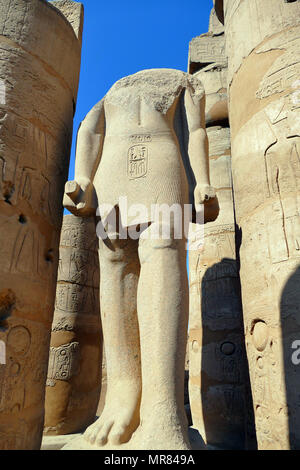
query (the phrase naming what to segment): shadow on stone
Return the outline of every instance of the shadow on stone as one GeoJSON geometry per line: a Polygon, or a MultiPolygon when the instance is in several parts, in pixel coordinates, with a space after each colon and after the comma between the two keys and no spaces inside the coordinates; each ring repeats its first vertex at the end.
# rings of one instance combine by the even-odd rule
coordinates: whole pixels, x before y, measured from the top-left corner
{"type": "Polygon", "coordinates": [[[201,304],[203,332],[202,345],[201,376],[201,395],[203,415],[203,424],[208,445],[231,449],[256,448],[253,408],[248,367],[244,337],[244,332],[238,264],[235,259],[223,258],[220,262],[213,265],[207,269],[202,279],[201,288],[201,304]]]}
{"type": "Polygon", "coordinates": [[[288,421],[290,448],[296,450],[300,450],[300,394],[299,390],[300,380],[300,291],[300,270],[299,266],[289,278],[284,287],[281,295],[280,308],[281,326],[283,342],[284,375],[285,379],[286,396],[287,410],[282,410],[282,412],[286,412],[288,417],[288,421]]]}

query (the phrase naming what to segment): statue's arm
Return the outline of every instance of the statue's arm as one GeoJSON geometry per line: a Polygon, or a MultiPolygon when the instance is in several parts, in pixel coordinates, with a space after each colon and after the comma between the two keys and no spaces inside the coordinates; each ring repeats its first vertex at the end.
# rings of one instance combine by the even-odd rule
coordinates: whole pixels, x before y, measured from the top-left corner
{"type": "Polygon", "coordinates": [[[105,120],[103,99],[92,108],[92,109],[81,124],[78,131],[77,138],[75,166],[75,181],[67,182],[65,187],[64,206],[75,215],[82,216],[89,216],[95,214],[97,207],[96,195],[93,183],[94,177],[101,159],[105,130],[105,120]]]}
{"type": "Polygon", "coordinates": [[[99,103],[97,103],[87,115],[81,124],[78,131],[76,149],[75,172],[75,180],[84,179],[88,180],[92,182],[98,167],[101,157],[105,128],[104,105],[102,99],[99,103]]]}
{"type": "Polygon", "coordinates": [[[194,192],[194,198],[196,210],[201,203],[206,206],[205,221],[215,220],[218,214],[218,206],[215,191],[210,183],[208,141],[205,123],[205,94],[193,87],[186,87],[184,99],[189,133],[189,138],[188,151],[190,162],[196,181],[196,186],[194,192]],[[213,211],[207,209],[214,207],[213,211]]]}

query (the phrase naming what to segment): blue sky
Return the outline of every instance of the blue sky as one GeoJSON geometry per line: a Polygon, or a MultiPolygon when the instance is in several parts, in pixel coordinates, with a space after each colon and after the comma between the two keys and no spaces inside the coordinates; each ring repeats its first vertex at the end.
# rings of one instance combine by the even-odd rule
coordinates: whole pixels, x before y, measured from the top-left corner
{"type": "Polygon", "coordinates": [[[78,126],[88,112],[106,93],[113,84],[119,79],[143,69],[156,68],[173,68],[186,71],[188,58],[188,43],[194,37],[203,33],[207,32],[210,12],[213,0],[152,0],[148,1],[140,0],[80,0],[84,4],[85,12],[81,72],[77,107],[74,122],[74,131],[69,176],[70,181],[74,178],[75,145],[78,126]]]}

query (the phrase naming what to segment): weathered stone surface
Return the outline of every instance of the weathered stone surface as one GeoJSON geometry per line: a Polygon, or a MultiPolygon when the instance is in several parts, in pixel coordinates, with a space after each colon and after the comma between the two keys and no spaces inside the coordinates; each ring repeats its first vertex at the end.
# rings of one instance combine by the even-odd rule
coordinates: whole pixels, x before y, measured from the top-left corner
{"type": "Polygon", "coordinates": [[[81,3],[76,3],[71,0],[57,0],[49,2],[52,5],[62,13],[71,25],[80,43],[82,43],[83,23],[83,9],[81,3]]]}
{"type": "MultiPolygon", "coordinates": [[[[215,63],[203,68],[194,75],[198,76],[203,82],[205,87],[206,99],[206,112],[205,117],[207,126],[221,125],[226,129],[228,129],[228,108],[227,85],[227,65],[215,63]]],[[[210,146],[219,144],[223,140],[211,138],[210,141],[210,146]]]]}
{"type": "Polygon", "coordinates": [[[96,413],[98,417],[101,416],[102,413],[104,409],[106,397],[107,389],[107,366],[105,352],[105,348],[103,344],[102,357],[101,378],[101,389],[99,403],[98,401],[97,413],[96,413]]]}
{"type": "Polygon", "coordinates": [[[190,285],[190,329],[189,333],[190,351],[190,377],[189,390],[193,424],[198,430],[206,443],[226,448],[244,448],[246,444],[246,405],[247,367],[244,340],[239,278],[235,246],[235,225],[233,208],[230,147],[230,128],[212,127],[207,129],[210,146],[210,176],[217,193],[220,207],[220,214],[215,222],[208,223],[205,227],[205,236],[203,249],[189,251],[190,285]]]}
{"type": "Polygon", "coordinates": [[[215,9],[218,20],[223,24],[224,24],[224,0],[213,0],[214,5],[214,9],[215,9]]]}
{"type": "Polygon", "coordinates": [[[69,448],[171,450],[189,449],[187,422],[184,406],[184,371],[188,314],[188,288],[186,272],[186,241],[185,234],[175,238],[174,228],[176,221],[153,218],[151,212],[133,215],[134,203],[148,210],[152,204],[172,206],[176,202],[181,210],[189,201],[188,163],[193,170],[197,185],[190,188],[197,205],[205,201],[206,207],[216,205],[215,193],[210,185],[208,170],[207,137],[203,122],[204,104],[203,86],[198,79],[181,71],[165,69],[155,69],[140,72],[117,82],[102,100],[88,114],[79,130],[75,171],[75,181],[66,184],[65,205],[76,215],[90,215],[94,209],[95,193],[100,207],[101,221],[109,238],[99,239],[101,282],[101,312],[107,364],[107,391],[104,410],[99,419],[87,429],[83,437],[71,443],[69,448]],[[120,196],[127,197],[127,210],[119,206],[123,225],[127,230],[145,222],[136,237],[120,237],[120,225],[108,226],[108,215],[116,205],[120,205],[120,196]],[[180,153],[186,141],[179,143],[185,134],[182,128],[178,140],[175,132],[184,122],[188,138],[188,155],[180,153]],[[170,224],[171,232],[163,237],[162,223],[170,224]]]}
{"type": "MultiPolygon", "coordinates": [[[[243,332],[243,317],[240,290],[240,283],[236,250],[236,235],[231,170],[231,146],[228,116],[227,75],[227,60],[225,54],[225,43],[224,30],[213,8],[210,19],[210,34],[199,36],[198,43],[208,43],[207,49],[214,45],[215,38],[222,47],[222,58],[216,54],[214,63],[202,68],[201,64],[189,63],[190,70],[201,68],[194,75],[202,81],[206,95],[206,122],[209,145],[209,161],[211,182],[217,193],[220,207],[220,212],[216,221],[206,224],[204,232],[204,245],[196,250],[191,247],[189,254],[190,284],[190,376],[189,389],[193,424],[199,431],[203,439],[207,444],[224,448],[244,448],[249,445],[247,408],[248,404],[249,381],[243,332]]],[[[190,45],[191,53],[196,44],[195,38],[190,45]]],[[[190,60],[197,55],[190,53],[190,60]]]]}
{"type": "Polygon", "coordinates": [[[219,64],[225,66],[227,65],[227,60],[225,52],[225,44],[224,35],[214,35],[213,32],[210,32],[197,37],[193,38],[189,46],[189,72],[193,74],[203,68],[210,64],[219,64]]]}
{"type": "Polygon", "coordinates": [[[221,125],[228,127],[228,111],[227,84],[227,58],[225,52],[225,37],[223,32],[219,30],[212,24],[212,20],[216,16],[212,9],[210,26],[211,31],[195,38],[190,42],[189,49],[189,72],[198,76],[204,82],[206,97],[206,126],[221,125]]]}
{"type": "MultiPolygon", "coordinates": [[[[294,34],[289,29],[299,25],[299,1],[287,3],[283,0],[242,0],[224,0],[225,27],[226,35],[226,54],[229,59],[228,70],[228,79],[230,84],[234,75],[239,69],[244,59],[248,57],[250,53],[268,38],[275,37],[279,32],[281,37],[276,36],[283,47],[285,37],[285,33],[290,34],[294,34]]],[[[265,71],[269,70],[270,63],[276,54],[281,55],[280,50],[275,47],[271,53],[261,58],[262,64],[257,61],[256,66],[252,71],[253,75],[259,70],[257,77],[264,72],[261,68],[262,65],[265,71]]],[[[289,75],[284,67],[279,71],[281,75],[289,75]]],[[[273,77],[275,82],[277,82],[277,77],[273,77]]]]}
{"type": "Polygon", "coordinates": [[[237,219],[242,239],[240,254],[242,292],[247,351],[251,381],[259,449],[300,449],[299,369],[292,361],[292,344],[300,336],[299,313],[299,295],[300,227],[299,204],[300,171],[299,146],[299,81],[300,63],[299,48],[300,42],[299,25],[300,3],[280,0],[255,0],[233,1],[225,0],[225,29],[229,68],[230,117],[232,138],[232,162],[234,193],[237,219]]]}
{"type": "Polygon", "coordinates": [[[55,310],[52,328],[51,342],[45,404],[45,425],[44,434],[50,435],[70,434],[81,431],[94,421],[101,389],[101,369],[103,345],[99,305],[99,280],[98,243],[94,219],[83,219],[65,214],[61,234],[57,289],[55,310]]]}
{"type": "Polygon", "coordinates": [[[52,450],[60,450],[72,440],[78,437],[78,434],[67,434],[69,435],[48,436],[43,436],[41,447],[41,450],[47,450],[45,451],[52,450]]]}
{"type": "Polygon", "coordinates": [[[217,15],[215,8],[212,8],[209,21],[209,32],[213,33],[213,35],[219,35],[224,34],[224,26],[220,21],[217,15]]]}
{"type": "Polygon", "coordinates": [[[55,293],[59,235],[61,225],[63,188],[67,175],[72,132],[73,113],[77,92],[81,51],[79,41],[67,19],[48,3],[40,0],[13,0],[1,2],[0,11],[0,229],[1,236],[0,251],[1,264],[0,275],[0,340],[6,344],[6,364],[0,366],[0,449],[38,449],[41,443],[44,409],[44,394],[55,293]]]}

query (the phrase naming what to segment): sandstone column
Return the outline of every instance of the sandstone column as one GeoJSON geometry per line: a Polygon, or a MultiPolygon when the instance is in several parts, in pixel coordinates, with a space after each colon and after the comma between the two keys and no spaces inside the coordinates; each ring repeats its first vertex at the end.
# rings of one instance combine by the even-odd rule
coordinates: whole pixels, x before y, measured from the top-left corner
{"type": "Polygon", "coordinates": [[[246,448],[247,414],[247,366],[244,342],[240,284],[235,244],[236,237],[232,188],[230,131],[228,121],[227,90],[227,59],[225,53],[224,26],[218,21],[214,8],[211,14],[209,32],[193,39],[190,44],[189,63],[189,70],[202,81],[206,94],[206,122],[209,145],[211,185],[216,189],[220,207],[219,216],[216,221],[207,223],[204,228],[204,246],[195,250],[191,244],[189,254],[190,286],[190,329],[189,333],[190,351],[190,378],[189,389],[193,424],[198,430],[206,443],[224,448],[246,448]]]}
{"type": "Polygon", "coordinates": [[[300,298],[299,280],[300,242],[299,190],[300,184],[300,133],[299,118],[300,96],[299,92],[300,54],[300,2],[279,0],[224,0],[226,47],[229,60],[229,72],[228,79],[230,102],[230,119],[232,139],[232,157],[233,181],[237,220],[243,238],[240,251],[242,294],[247,351],[250,370],[258,443],[260,449],[300,449],[299,366],[292,363],[293,343],[300,338],[299,302],[300,298]]]}
{"type": "Polygon", "coordinates": [[[83,219],[72,215],[64,215],[60,244],[60,254],[54,318],[52,328],[45,406],[45,434],[51,435],[70,434],[78,432],[84,429],[94,421],[100,394],[101,382],[102,340],[99,304],[99,276],[98,243],[94,218],[83,219]]]}
{"type": "Polygon", "coordinates": [[[6,344],[6,364],[0,364],[0,449],[38,449],[41,441],[43,426],[45,384],[46,380],[51,326],[55,295],[59,236],[61,225],[63,188],[67,176],[74,110],[76,100],[80,65],[83,12],[81,4],[65,1],[48,3],[43,0],[3,0],[0,7],[0,219],[1,242],[0,247],[0,340],[6,344]]]}

